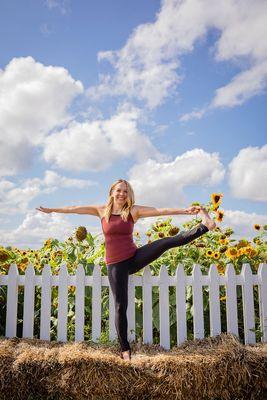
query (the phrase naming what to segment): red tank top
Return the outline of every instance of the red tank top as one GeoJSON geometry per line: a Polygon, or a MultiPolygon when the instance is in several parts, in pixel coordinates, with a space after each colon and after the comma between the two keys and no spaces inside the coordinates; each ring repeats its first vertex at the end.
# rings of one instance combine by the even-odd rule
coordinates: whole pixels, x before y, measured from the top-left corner
{"type": "Polygon", "coordinates": [[[110,219],[108,224],[103,216],[101,219],[102,228],[105,238],[105,244],[106,256],[105,258],[106,264],[110,264],[122,261],[127,259],[131,257],[136,253],[137,247],[133,240],[132,234],[134,226],[134,221],[130,212],[127,222],[123,221],[120,215],[111,214],[110,219]]]}

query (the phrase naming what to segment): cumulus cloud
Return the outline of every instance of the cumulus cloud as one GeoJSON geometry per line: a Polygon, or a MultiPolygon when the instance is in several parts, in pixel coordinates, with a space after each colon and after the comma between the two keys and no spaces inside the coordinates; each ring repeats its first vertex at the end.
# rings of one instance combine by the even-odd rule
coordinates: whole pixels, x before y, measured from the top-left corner
{"type": "Polygon", "coordinates": [[[176,88],[185,75],[181,73],[181,56],[188,53],[193,52],[196,43],[203,40],[211,29],[216,29],[218,33],[217,38],[211,49],[216,62],[229,61],[234,63],[240,67],[240,72],[228,83],[217,89],[214,99],[210,103],[209,107],[205,107],[183,116],[183,120],[194,118],[201,118],[209,108],[222,107],[231,107],[241,104],[251,97],[262,92],[266,85],[266,76],[267,46],[264,38],[267,32],[267,3],[260,0],[221,0],[217,1],[209,0],[163,0],[159,11],[156,16],[155,21],[140,25],[134,30],[123,47],[119,50],[98,52],[98,61],[107,60],[114,70],[109,73],[99,75],[99,85],[88,89],[88,95],[96,99],[109,95],[123,95],[144,101],[149,108],[153,108],[159,105],[168,97],[174,94],[176,88]]]}
{"type": "Polygon", "coordinates": [[[267,201],[267,145],[260,148],[258,147],[249,147],[240,150],[237,156],[233,158],[229,165],[229,186],[230,186],[232,195],[237,198],[241,198],[256,201],[267,201]]]}
{"type": "Polygon", "coordinates": [[[162,207],[171,207],[188,206],[183,190],[187,185],[200,185],[209,186],[217,184],[223,180],[225,172],[222,163],[220,162],[218,153],[208,153],[200,149],[194,149],[176,157],[174,161],[161,163],[149,158],[146,162],[135,165],[128,172],[130,182],[134,188],[136,196],[136,203],[138,203],[162,207]]]}
{"type": "Polygon", "coordinates": [[[66,240],[71,235],[74,228],[74,225],[69,222],[68,219],[58,214],[44,214],[40,212],[31,211],[25,215],[23,222],[16,228],[12,230],[6,230],[4,229],[0,231],[0,241],[3,246],[15,246],[21,248],[32,247],[30,248],[36,249],[40,248],[45,240],[49,237],[56,238],[60,240],[66,240]]]}
{"type": "Polygon", "coordinates": [[[60,11],[61,13],[61,14],[65,15],[69,13],[70,13],[70,0],[45,0],[45,5],[50,9],[56,9],[60,11]]]}
{"type": "Polygon", "coordinates": [[[153,145],[147,136],[143,135],[138,128],[138,121],[140,117],[140,110],[134,107],[126,107],[120,106],[117,113],[109,119],[70,123],[67,128],[52,134],[45,139],[43,156],[46,162],[51,163],[56,167],[76,171],[99,171],[107,169],[115,162],[127,157],[132,157],[141,162],[149,156],[154,157],[159,160],[166,160],[167,156],[162,155],[153,145]]]}
{"type": "Polygon", "coordinates": [[[19,185],[16,184],[8,180],[0,180],[0,215],[17,215],[17,214],[29,212],[29,204],[33,199],[42,194],[46,194],[54,192],[60,188],[72,188],[83,189],[97,184],[97,183],[89,180],[73,179],[61,176],[53,171],[47,170],[43,179],[38,178],[26,179],[19,185]]]}
{"type": "Polygon", "coordinates": [[[258,235],[258,231],[254,230],[254,224],[258,224],[262,226],[267,224],[267,215],[265,214],[250,213],[239,210],[232,210],[224,210],[225,214],[224,213],[224,218],[222,223],[217,225],[223,227],[221,228],[231,227],[234,231],[233,237],[237,239],[245,238],[251,240],[258,235]]]}
{"type": "Polygon", "coordinates": [[[31,166],[34,155],[34,147],[40,145],[47,134],[52,130],[60,126],[65,125],[70,121],[72,117],[68,110],[71,103],[75,97],[83,91],[82,83],[74,80],[69,74],[67,70],[61,67],[47,66],[37,62],[31,57],[20,58],[15,58],[8,64],[4,70],[0,70],[0,176],[14,175],[19,171],[26,170],[31,166]]]}

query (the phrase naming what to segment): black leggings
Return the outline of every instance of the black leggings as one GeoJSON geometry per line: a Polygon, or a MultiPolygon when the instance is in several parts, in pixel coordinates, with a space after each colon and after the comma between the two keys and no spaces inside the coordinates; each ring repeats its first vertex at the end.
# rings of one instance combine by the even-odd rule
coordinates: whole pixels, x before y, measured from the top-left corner
{"type": "Polygon", "coordinates": [[[130,258],[114,264],[108,264],[107,268],[109,281],[113,295],[115,308],[115,325],[120,345],[122,351],[130,350],[130,346],[127,337],[127,333],[128,323],[127,319],[128,295],[128,282],[129,274],[133,274],[158,258],[167,250],[179,246],[187,244],[205,233],[209,230],[204,224],[200,223],[199,225],[187,231],[183,231],[174,236],[161,238],[143,246],[137,249],[136,253],[130,258]]]}

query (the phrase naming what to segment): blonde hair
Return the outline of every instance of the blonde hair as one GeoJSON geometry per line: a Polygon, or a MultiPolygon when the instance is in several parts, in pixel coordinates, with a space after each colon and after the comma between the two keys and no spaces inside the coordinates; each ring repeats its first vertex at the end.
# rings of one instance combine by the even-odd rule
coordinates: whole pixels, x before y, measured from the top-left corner
{"type": "Polygon", "coordinates": [[[110,216],[112,214],[112,210],[114,202],[114,200],[112,196],[112,193],[115,188],[117,184],[122,182],[126,184],[127,190],[127,198],[125,203],[122,208],[121,214],[121,218],[126,222],[130,213],[131,209],[135,202],[134,192],[132,187],[129,182],[123,179],[119,179],[113,183],[110,187],[109,192],[109,197],[106,206],[104,214],[104,217],[107,223],[109,222],[110,216]]]}

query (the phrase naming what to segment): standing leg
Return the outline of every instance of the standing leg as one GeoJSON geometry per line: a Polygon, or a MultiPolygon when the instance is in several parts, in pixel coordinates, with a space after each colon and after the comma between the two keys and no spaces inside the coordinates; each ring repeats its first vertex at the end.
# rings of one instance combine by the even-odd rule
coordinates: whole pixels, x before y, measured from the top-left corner
{"type": "Polygon", "coordinates": [[[129,271],[126,265],[122,262],[114,264],[108,265],[107,269],[108,273],[108,277],[111,288],[113,294],[115,309],[115,325],[118,337],[119,342],[121,347],[121,351],[130,350],[130,346],[127,337],[127,333],[128,323],[127,318],[128,294],[128,285],[129,271]]]}
{"type": "Polygon", "coordinates": [[[190,230],[181,232],[177,235],[156,240],[137,249],[132,263],[129,269],[129,274],[132,274],[138,271],[161,256],[166,250],[176,247],[184,245],[194,240],[199,237],[205,233],[210,230],[204,224],[200,223],[200,224],[190,230]]]}

